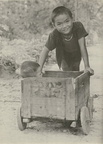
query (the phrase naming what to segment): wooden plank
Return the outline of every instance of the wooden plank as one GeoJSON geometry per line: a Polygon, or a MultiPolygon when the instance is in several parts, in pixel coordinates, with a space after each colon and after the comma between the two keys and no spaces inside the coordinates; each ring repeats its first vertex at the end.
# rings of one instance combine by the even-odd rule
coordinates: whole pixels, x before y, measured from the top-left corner
{"type": "Polygon", "coordinates": [[[64,99],[60,99],[51,97],[50,99],[50,97],[42,98],[39,97],[38,99],[36,96],[35,100],[33,97],[32,102],[32,116],[41,117],[46,117],[54,119],[65,119],[65,101],[64,99]]]}
{"type": "Polygon", "coordinates": [[[72,78],[73,77],[74,78],[78,76],[84,72],[82,70],[81,72],[75,71],[67,71],[69,72],[65,71],[45,71],[44,75],[42,76],[47,77],[55,77],[64,78],[71,77],[72,78]]]}
{"type": "Polygon", "coordinates": [[[74,86],[74,80],[72,79],[70,79],[66,81],[66,120],[75,120],[75,90],[73,84],[74,86]]]}
{"type": "Polygon", "coordinates": [[[83,79],[85,79],[89,77],[90,79],[90,75],[89,72],[85,72],[87,73],[83,73],[75,78],[75,82],[79,80],[79,83],[82,83],[83,81],[83,79]]]}
{"type": "Polygon", "coordinates": [[[79,96],[78,95],[79,99],[77,99],[76,103],[77,101],[76,105],[77,105],[79,101],[80,104],[85,97],[90,95],[90,78],[88,73],[83,73],[83,74],[79,76],[75,79],[75,83],[76,87],[78,90],[76,91],[79,96]]]}
{"type": "Polygon", "coordinates": [[[21,83],[22,94],[21,99],[21,116],[23,116],[25,118],[31,118],[31,83],[29,79],[25,79],[27,80],[22,80],[21,83]]]}
{"type": "Polygon", "coordinates": [[[32,88],[32,96],[37,97],[56,97],[65,99],[64,98],[65,93],[64,88],[65,90],[65,84],[66,78],[33,78],[32,80],[31,78],[32,88]]]}
{"type": "Polygon", "coordinates": [[[78,101],[78,96],[79,98],[78,93],[79,88],[78,81],[79,80],[76,80],[75,83],[75,118],[77,121],[79,114],[78,101]]]}
{"type": "Polygon", "coordinates": [[[90,116],[90,120],[92,120],[93,116],[93,109],[94,111],[93,102],[93,97],[90,97],[88,100],[88,107],[90,116]]]}
{"type": "Polygon", "coordinates": [[[32,98],[31,103],[32,101],[31,105],[32,116],[42,117],[46,117],[60,119],[65,119],[65,105],[66,93],[65,89],[66,83],[66,79],[62,78],[34,78],[31,80],[32,84],[32,98]]]}
{"type": "Polygon", "coordinates": [[[87,102],[90,95],[90,79],[88,71],[87,73],[84,73],[76,78],[75,81],[75,89],[76,103],[76,118],[77,120],[78,116],[80,110],[82,106],[87,105],[87,102]]]}

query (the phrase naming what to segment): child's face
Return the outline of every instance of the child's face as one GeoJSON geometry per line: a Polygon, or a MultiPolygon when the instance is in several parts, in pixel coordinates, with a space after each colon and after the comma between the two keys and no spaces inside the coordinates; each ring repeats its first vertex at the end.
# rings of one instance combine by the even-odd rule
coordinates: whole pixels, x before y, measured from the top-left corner
{"type": "Polygon", "coordinates": [[[70,14],[63,14],[56,16],[54,22],[54,26],[60,33],[65,34],[69,34],[71,32],[73,25],[73,19],[68,15],[70,14]]]}

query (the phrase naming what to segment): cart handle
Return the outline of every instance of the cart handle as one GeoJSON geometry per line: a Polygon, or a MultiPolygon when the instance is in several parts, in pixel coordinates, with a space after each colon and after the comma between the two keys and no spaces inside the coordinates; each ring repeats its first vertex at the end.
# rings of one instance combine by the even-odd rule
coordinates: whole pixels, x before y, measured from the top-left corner
{"type": "Polygon", "coordinates": [[[88,71],[84,72],[86,71],[79,71],[81,72],[89,74],[89,76],[93,76],[95,74],[93,74],[88,71]]]}

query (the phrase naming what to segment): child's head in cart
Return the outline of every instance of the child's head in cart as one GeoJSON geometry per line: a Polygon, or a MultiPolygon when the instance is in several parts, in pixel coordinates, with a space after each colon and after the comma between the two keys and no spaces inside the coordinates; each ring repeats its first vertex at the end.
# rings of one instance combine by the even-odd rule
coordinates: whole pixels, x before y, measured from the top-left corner
{"type": "MultiPolygon", "coordinates": [[[[39,68],[40,66],[37,62],[31,61],[24,61],[21,65],[20,69],[20,73],[22,77],[22,78],[31,77],[36,77],[40,76],[38,73],[39,68]]],[[[42,76],[42,75],[41,74],[41,76],[42,76]]]]}

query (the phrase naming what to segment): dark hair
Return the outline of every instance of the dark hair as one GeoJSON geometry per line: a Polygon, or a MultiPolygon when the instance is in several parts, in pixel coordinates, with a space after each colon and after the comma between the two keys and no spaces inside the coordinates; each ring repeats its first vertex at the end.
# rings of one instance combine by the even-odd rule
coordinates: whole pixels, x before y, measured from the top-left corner
{"type": "Polygon", "coordinates": [[[35,71],[37,71],[38,67],[40,67],[40,66],[37,62],[31,61],[24,61],[21,65],[21,70],[27,69],[28,67],[34,70],[35,71]]]}
{"type": "Polygon", "coordinates": [[[54,21],[55,17],[61,14],[69,14],[69,15],[72,19],[72,14],[70,10],[67,8],[63,6],[58,6],[60,7],[57,7],[52,11],[51,20],[54,24],[54,21]]]}

